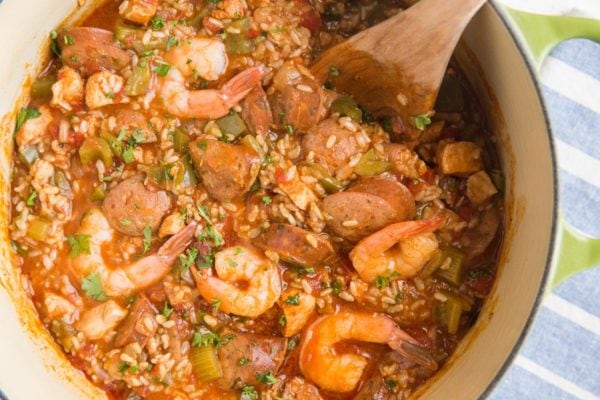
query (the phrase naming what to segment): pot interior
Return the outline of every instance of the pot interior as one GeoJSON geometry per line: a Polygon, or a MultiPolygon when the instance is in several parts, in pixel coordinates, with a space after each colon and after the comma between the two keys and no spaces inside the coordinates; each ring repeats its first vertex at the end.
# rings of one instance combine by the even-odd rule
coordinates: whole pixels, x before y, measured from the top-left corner
{"type": "MultiPolygon", "coordinates": [[[[477,322],[443,370],[430,383],[418,390],[414,397],[434,400],[451,398],[472,399],[479,397],[493,383],[517,345],[537,303],[546,273],[554,236],[555,204],[555,181],[551,143],[542,104],[534,81],[522,54],[496,10],[487,4],[470,25],[457,52],[457,58],[484,105],[491,128],[498,136],[504,171],[507,178],[505,236],[498,279],[477,322]]],[[[5,114],[0,124],[0,145],[4,154],[0,159],[0,192],[4,198],[0,214],[0,307],[3,323],[0,327],[0,387],[11,400],[47,397],[48,393],[59,399],[106,398],[105,394],[97,389],[72,367],[38,320],[36,312],[23,287],[19,274],[12,266],[8,224],[10,197],[10,170],[12,162],[14,117],[23,100],[22,89],[38,71],[40,54],[46,54],[48,47],[48,33],[77,7],[77,0],[50,0],[42,2],[26,0],[3,3],[0,7],[0,35],[3,39],[4,62],[0,67],[0,114],[5,114]]],[[[77,13],[87,12],[94,2],[89,1],[77,13]]]]}

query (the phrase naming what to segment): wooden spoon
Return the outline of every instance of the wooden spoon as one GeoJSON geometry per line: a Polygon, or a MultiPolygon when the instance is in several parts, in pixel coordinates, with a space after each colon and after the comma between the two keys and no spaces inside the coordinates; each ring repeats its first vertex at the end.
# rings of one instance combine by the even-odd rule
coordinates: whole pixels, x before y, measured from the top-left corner
{"type": "Polygon", "coordinates": [[[426,114],[432,110],[450,58],[463,31],[471,19],[486,0],[420,0],[416,5],[377,25],[361,32],[324,52],[310,69],[320,82],[330,81],[338,92],[352,94],[357,101],[376,114],[383,115],[399,115],[406,130],[414,132],[408,134],[409,138],[419,134],[414,117],[426,114]]]}

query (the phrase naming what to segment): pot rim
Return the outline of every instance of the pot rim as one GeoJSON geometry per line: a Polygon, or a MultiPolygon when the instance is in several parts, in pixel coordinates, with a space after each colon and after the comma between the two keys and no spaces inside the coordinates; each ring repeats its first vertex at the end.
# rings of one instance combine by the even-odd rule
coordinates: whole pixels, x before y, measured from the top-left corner
{"type": "MultiPolygon", "coordinates": [[[[488,3],[508,32],[517,48],[524,62],[534,86],[540,105],[548,138],[552,171],[553,203],[552,210],[551,233],[544,271],[536,297],[526,322],[510,352],[492,380],[487,385],[478,399],[485,399],[489,397],[504,377],[516,358],[530,332],[534,322],[538,315],[545,294],[550,291],[549,283],[555,260],[558,256],[558,233],[559,227],[558,218],[559,202],[559,192],[558,167],[556,153],[556,145],[546,103],[542,93],[540,80],[535,71],[535,64],[528,51],[525,43],[516,32],[518,28],[510,22],[510,18],[497,0],[492,0],[488,3]]],[[[10,400],[4,392],[0,389],[0,400],[10,400]]]]}
{"type": "Polygon", "coordinates": [[[510,22],[510,18],[496,0],[492,0],[489,4],[498,16],[511,37],[523,59],[534,86],[541,107],[549,143],[552,172],[552,180],[554,200],[552,210],[551,233],[544,272],[536,298],[526,322],[514,346],[495,376],[478,398],[485,399],[489,397],[496,388],[514,362],[532,328],[534,322],[539,312],[545,294],[550,291],[549,283],[555,260],[558,256],[558,229],[559,191],[558,168],[556,152],[556,145],[546,103],[541,90],[541,82],[535,71],[534,64],[526,45],[516,32],[518,28],[510,22]]]}

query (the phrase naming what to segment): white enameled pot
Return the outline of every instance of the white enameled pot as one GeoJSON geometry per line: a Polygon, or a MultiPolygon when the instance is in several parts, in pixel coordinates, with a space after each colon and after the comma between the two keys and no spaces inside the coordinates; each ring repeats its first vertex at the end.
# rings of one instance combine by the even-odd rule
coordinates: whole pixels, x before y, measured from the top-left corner
{"type": "MultiPolygon", "coordinates": [[[[556,174],[548,123],[532,70],[510,29],[503,11],[489,3],[480,11],[467,30],[457,53],[457,57],[486,109],[491,128],[498,134],[504,172],[507,178],[505,236],[498,279],[478,321],[451,359],[434,379],[416,393],[414,397],[434,400],[471,399],[485,396],[506,367],[517,349],[536,310],[549,273],[556,235],[557,204],[556,174]]],[[[2,197],[0,217],[0,388],[9,400],[52,399],[101,399],[107,397],[70,364],[38,320],[35,309],[23,290],[19,272],[11,266],[11,249],[7,230],[9,209],[9,181],[12,158],[15,110],[24,102],[23,88],[38,71],[40,55],[47,53],[49,32],[76,10],[76,14],[85,13],[93,4],[88,0],[83,8],[79,8],[76,0],[11,0],[0,3],[0,38],[2,53],[0,68],[0,115],[5,115],[0,122],[0,146],[4,155],[0,158],[0,193],[2,197]]]]}

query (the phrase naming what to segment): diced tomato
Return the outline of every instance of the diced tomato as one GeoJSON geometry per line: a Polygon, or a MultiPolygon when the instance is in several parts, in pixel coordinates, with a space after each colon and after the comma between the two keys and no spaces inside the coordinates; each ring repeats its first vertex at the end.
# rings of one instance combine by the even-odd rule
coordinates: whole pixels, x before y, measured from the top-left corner
{"type": "Polygon", "coordinates": [[[321,26],[321,19],[318,13],[311,9],[302,14],[300,25],[308,29],[313,33],[317,32],[321,26]]]}
{"type": "Polygon", "coordinates": [[[73,131],[69,131],[69,141],[74,147],[78,147],[82,144],[85,139],[85,137],[80,133],[73,131]]]}
{"type": "Polygon", "coordinates": [[[277,168],[275,172],[275,178],[277,182],[277,183],[281,184],[287,182],[287,176],[285,172],[282,168],[277,168]]]}
{"type": "Polygon", "coordinates": [[[422,191],[427,187],[426,183],[420,180],[409,179],[405,184],[405,186],[412,192],[410,193],[416,194],[422,191]]]}
{"type": "Polygon", "coordinates": [[[202,20],[202,24],[205,29],[211,34],[215,35],[221,31],[221,27],[216,25],[212,22],[210,18],[206,17],[202,20]]]}
{"type": "Polygon", "coordinates": [[[258,30],[254,29],[250,28],[252,29],[248,29],[246,33],[246,37],[249,38],[253,39],[258,37],[260,33],[258,30]]]}
{"type": "Polygon", "coordinates": [[[486,273],[476,277],[477,278],[471,278],[467,277],[466,285],[470,287],[478,296],[483,297],[487,296],[490,292],[492,288],[494,281],[494,276],[486,273]]]}
{"type": "Polygon", "coordinates": [[[471,207],[463,205],[456,210],[457,214],[463,218],[467,223],[471,221],[473,217],[474,211],[471,207]]]}
{"type": "Polygon", "coordinates": [[[427,183],[430,185],[434,184],[435,182],[436,177],[436,173],[433,169],[429,168],[428,168],[421,178],[427,183]]]}

